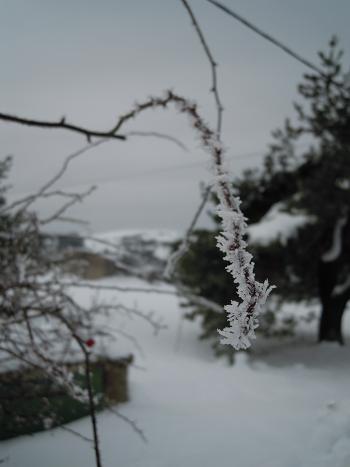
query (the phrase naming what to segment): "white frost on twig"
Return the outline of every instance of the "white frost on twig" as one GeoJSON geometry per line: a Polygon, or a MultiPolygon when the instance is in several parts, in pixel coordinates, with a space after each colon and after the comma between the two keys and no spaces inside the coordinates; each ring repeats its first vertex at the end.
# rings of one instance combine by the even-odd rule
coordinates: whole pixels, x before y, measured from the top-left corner
{"type": "Polygon", "coordinates": [[[223,231],[217,238],[219,249],[225,254],[224,259],[230,264],[225,268],[232,275],[237,286],[237,293],[242,302],[233,301],[224,307],[228,315],[229,326],[217,331],[222,336],[221,343],[231,345],[236,349],[246,349],[251,345],[250,340],[255,338],[255,330],[258,325],[258,316],[273,286],[269,286],[268,281],[260,283],[255,280],[254,267],[251,254],[246,251],[247,244],[244,238],[247,228],[244,216],[240,208],[240,200],[233,195],[230,184],[230,179],[221,159],[222,150],[218,147],[216,152],[220,153],[215,163],[215,186],[219,201],[217,213],[221,219],[223,231]]]}
{"type": "MultiPolygon", "coordinates": [[[[255,338],[255,330],[258,325],[257,318],[267,298],[273,287],[269,286],[268,281],[260,283],[255,280],[254,265],[251,254],[246,251],[247,244],[244,240],[247,228],[243,214],[240,208],[240,200],[234,196],[227,170],[223,162],[224,150],[220,141],[219,134],[210,129],[198,112],[197,105],[168,90],[164,98],[156,98],[150,99],[154,107],[167,107],[168,103],[173,103],[180,113],[188,114],[192,127],[198,132],[202,145],[210,154],[213,162],[214,180],[214,187],[219,199],[218,214],[222,221],[222,232],[218,239],[218,246],[224,254],[224,259],[230,262],[226,269],[231,273],[237,286],[237,292],[242,302],[233,301],[224,308],[228,314],[229,326],[219,331],[222,343],[231,345],[236,349],[247,349],[250,345],[250,339],[255,338]]],[[[139,106],[139,109],[148,108],[149,103],[139,106]]]]}

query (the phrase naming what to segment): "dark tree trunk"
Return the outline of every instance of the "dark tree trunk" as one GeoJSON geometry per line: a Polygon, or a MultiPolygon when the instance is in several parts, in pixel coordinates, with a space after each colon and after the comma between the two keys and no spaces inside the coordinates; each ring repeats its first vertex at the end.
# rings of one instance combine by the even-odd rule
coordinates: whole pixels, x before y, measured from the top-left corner
{"type": "Polygon", "coordinates": [[[334,295],[334,289],[337,283],[338,271],[339,266],[337,261],[332,262],[320,262],[319,269],[319,294],[322,307],[319,328],[319,341],[328,341],[337,342],[343,346],[344,342],[342,331],[342,318],[349,296],[349,290],[343,292],[345,293],[338,295],[334,295]]]}
{"type": "Polygon", "coordinates": [[[346,304],[346,300],[341,300],[341,297],[334,298],[330,298],[328,301],[322,304],[321,316],[319,326],[319,341],[328,341],[337,342],[341,345],[344,345],[344,341],[342,331],[342,319],[346,304]]]}

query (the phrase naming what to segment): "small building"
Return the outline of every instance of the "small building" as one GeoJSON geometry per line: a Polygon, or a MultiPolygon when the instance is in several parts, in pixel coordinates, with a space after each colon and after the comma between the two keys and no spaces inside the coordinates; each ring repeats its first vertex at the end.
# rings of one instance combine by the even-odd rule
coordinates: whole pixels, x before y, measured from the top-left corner
{"type": "Polygon", "coordinates": [[[43,233],[40,234],[41,244],[43,249],[51,253],[57,253],[72,249],[74,250],[84,248],[84,239],[79,235],[74,233],[70,234],[53,234],[43,233]]]}

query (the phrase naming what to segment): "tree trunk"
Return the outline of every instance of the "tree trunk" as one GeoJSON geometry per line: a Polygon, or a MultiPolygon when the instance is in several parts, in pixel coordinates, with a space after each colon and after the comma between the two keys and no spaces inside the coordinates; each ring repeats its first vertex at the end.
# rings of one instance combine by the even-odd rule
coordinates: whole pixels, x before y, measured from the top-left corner
{"type": "Polygon", "coordinates": [[[337,260],[332,262],[324,262],[320,261],[318,273],[319,291],[319,295],[322,306],[319,327],[319,341],[328,341],[337,342],[342,345],[344,345],[344,341],[342,333],[342,318],[347,302],[349,299],[349,290],[344,291],[342,294],[334,295],[335,286],[336,286],[339,275],[339,264],[337,260]]]}
{"type": "Polygon", "coordinates": [[[342,319],[346,304],[346,300],[341,300],[341,297],[334,298],[330,297],[327,301],[322,303],[322,308],[319,326],[319,341],[328,341],[337,342],[341,345],[344,345],[344,341],[342,331],[342,319]]]}

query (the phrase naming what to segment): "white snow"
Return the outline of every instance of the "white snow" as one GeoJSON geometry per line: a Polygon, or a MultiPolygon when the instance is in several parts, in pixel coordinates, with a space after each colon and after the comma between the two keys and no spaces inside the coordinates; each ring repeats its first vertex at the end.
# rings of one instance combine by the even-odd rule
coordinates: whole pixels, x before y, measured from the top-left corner
{"type": "Polygon", "coordinates": [[[268,245],[271,241],[279,239],[285,244],[288,238],[291,238],[298,228],[306,223],[311,221],[310,217],[309,217],[304,214],[291,214],[283,211],[283,204],[277,203],[268,211],[259,223],[251,224],[248,228],[249,239],[251,243],[256,243],[262,245],[268,245]]]}
{"type": "Polygon", "coordinates": [[[343,294],[346,290],[350,288],[350,275],[344,282],[335,286],[332,293],[333,296],[338,296],[343,294]]]}
{"type": "Polygon", "coordinates": [[[339,218],[334,227],[332,243],[328,251],[323,254],[321,258],[323,262],[330,262],[334,261],[338,258],[341,253],[342,247],[342,231],[347,221],[347,217],[339,218]]]}
{"type": "MultiPolygon", "coordinates": [[[[224,361],[213,358],[209,343],[198,340],[199,324],[182,319],[182,313],[176,297],[149,293],[123,293],[115,297],[126,305],[138,305],[143,311],[152,310],[169,326],[156,337],[147,323],[123,314],[111,316],[107,321],[111,328],[120,329],[136,338],[142,352],[136,349],[134,344],[116,333],[116,342],[98,342],[95,352],[107,345],[108,353],[118,355],[132,351],[136,356],[135,364],[130,371],[131,401],[118,407],[121,413],[137,421],[149,441],[145,444],[125,422],[108,412],[99,413],[98,418],[104,467],[211,467],[216,464],[222,467],[350,467],[350,395],[349,348],[335,345],[317,345],[305,335],[302,340],[264,346],[258,337],[259,353],[254,356],[239,352],[234,367],[227,366],[224,361]]],[[[0,443],[0,459],[4,459],[3,467],[94,467],[94,455],[90,444],[58,428],[53,430],[0,443]]],[[[108,278],[103,284],[148,287],[146,283],[135,279],[108,278]]],[[[90,426],[88,418],[72,423],[70,427],[90,437],[90,426]]],[[[73,291],[82,302],[90,302],[92,292],[82,289],[73,291]]],[[[115,294],[107,289],[102,298],[109,301],[115,294]]],[[[348,320],[345,328],[350,328],[348,320]]]]}

